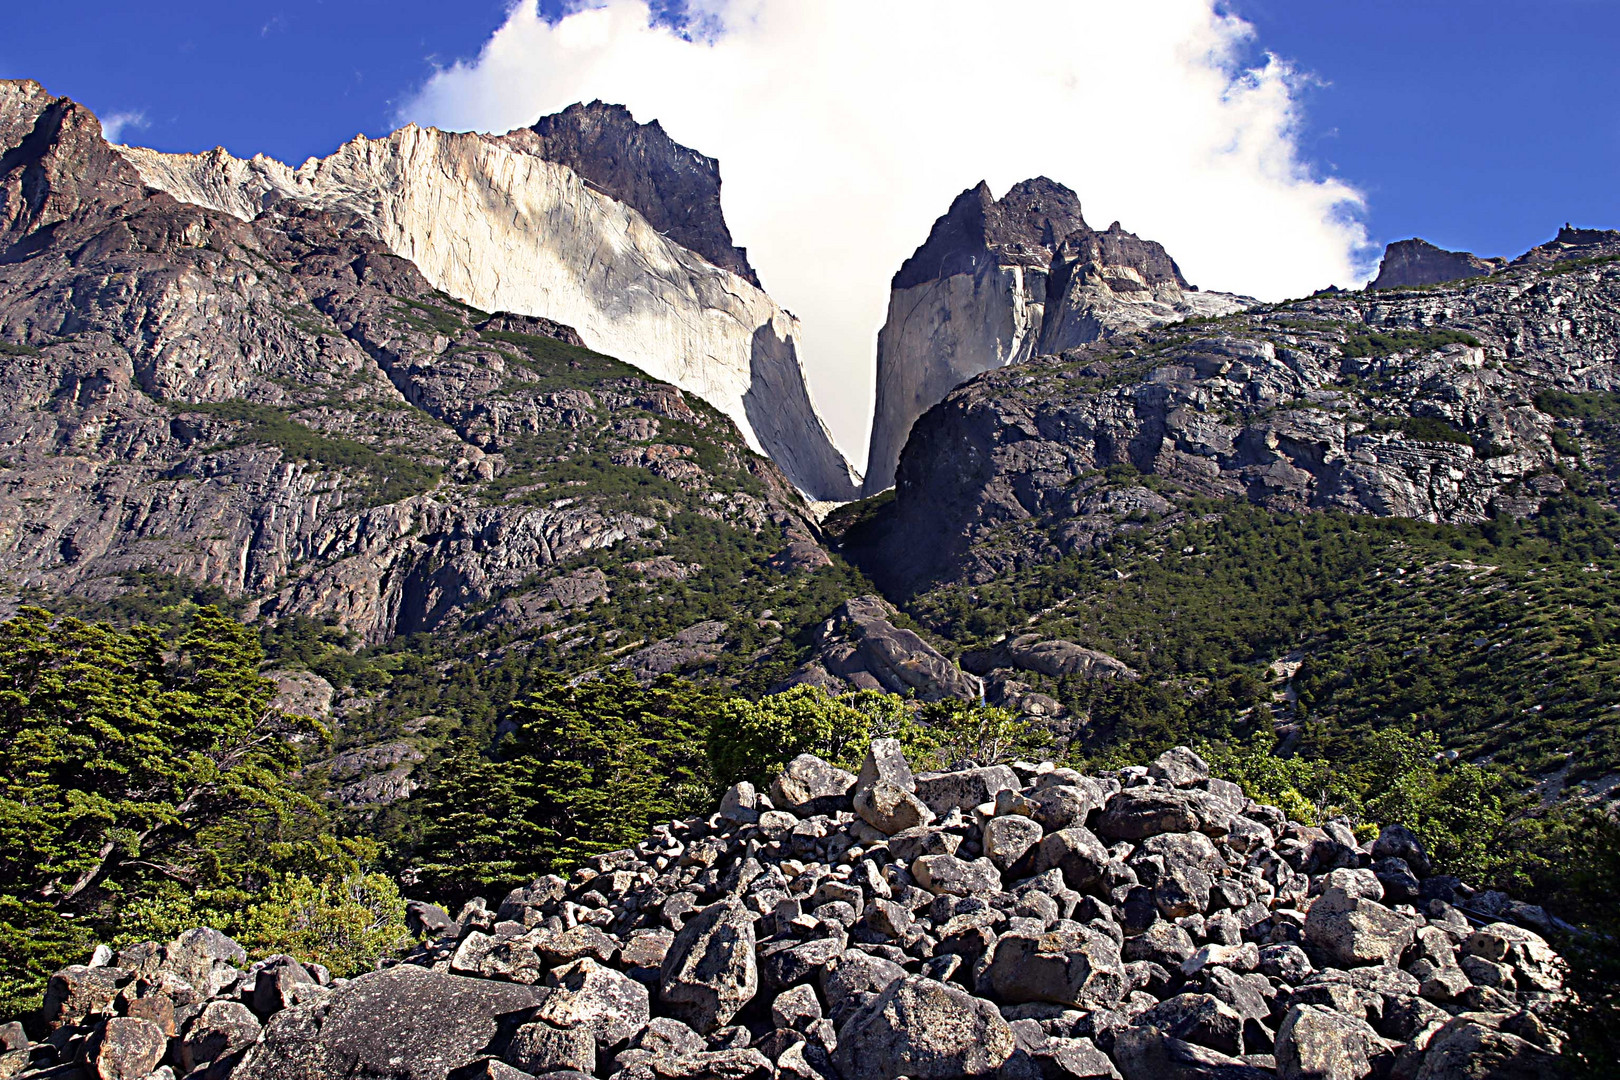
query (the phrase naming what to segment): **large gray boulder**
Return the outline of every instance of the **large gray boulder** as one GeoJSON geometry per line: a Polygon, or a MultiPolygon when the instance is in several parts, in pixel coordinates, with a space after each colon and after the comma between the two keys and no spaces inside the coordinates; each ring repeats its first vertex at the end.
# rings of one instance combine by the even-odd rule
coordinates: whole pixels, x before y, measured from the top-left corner
{"type": "Polygon", "coordinates": [[[1466,1014],[1450,1021],[1430,1038],[1415,1080],[1542,1080],[1559,1075],[1560,1062],[1557,1056],[1517,1036],[1490,1026],[1466,1014]]]}
{"type": "Polygon", "coordinates": [[[1153,1027],[1132,1026],[1117,1033],[1113,1047],[1114,1061],[1125,1080],[1276,1080],[1272,1070],[1250,1065],[1237,1058],[1172,1037],[1153,1027]]]}
{"type": "Polygon", "coordinates": [[[1401,953],[1414,939],[1416,924],[1412,919],[1366,897],[1353,895],[1342,887],[1328,888],[1311,906],[1304,923],[1304,937],[1307,944],[1317,949],[1336,966],[1344,967],[1398,960],[1401,953]]]}
{"type": "Polygon", "coordinates": [[[967,813],[983,803],[993,803],[1001,790],[1018,791],[1022,786],[1015,772],[1006,764],[950,772],[928,773],[917,776],[915,780],[915,793],[937,814],[944,815],[954,808],[967,813]]]}
{"type": "Polygon", "coordinates": [[[1372,1073],[1375,1059],[1389,1052],[1378,1033],[1363,1019],[1317,1005],[1294,1005],[1284,1018],[1277,1032],[1275,1055],[1279,1080],[1361,1080],[1372,1073]]]}
{"type": "Polygon", "coordinates": [[[1107,1007],[1117,1002],[1128,989],[1118,944],[1085,926],[1075,930],[1034,935],[1006,934],[998,940],[985,976],[994,995],[1007,1002],[1046,1002],[1090,1008],[1107,1007]]]}
{"type": "Polygon", "coordinates": [[[1543,938],[1534,932],[1508,923],[1496,922],[1474,932],[1463,943],[1463,950],[1470,955],[1511,967],[1516,975],[1521,988],[1550,993],[1562,988],[1564,964],[1543,938]]]}
{"type": "Polygon", "coordinates": [[[801,754],[792,760],[773,782],[770,791],[771,802],[776,808],[803,815],[833,812],[850,809],[849,798],[856,779],[854,775],[810,754],[801,754]]]}
{"type": "Polygon", "coordinates": [[[1110,860],[1108,851],[1097,837],[1085,828],[1076,826],[1052,833],[1043,838],[1034,856],[1034,872],[1038,874],[1055,869],[1060,871],[1065,885],[1078,893],[1093,890],[1101,883],[1110,860]]]}
{"type": "Polygon", "coordinates": [[[606,967],[587,957],[553,970],[547,975],[546,982],[555,992],[547,996],[540,1009],[539,1018],[561,1027],[589,1030],[604,1049],[624,1043],[645,1028],[650,1020],[650,996],[646,987],[622,973],[606,967]]]}
{"type": "Polygon", "coordinates": [[[1015,1039],[1009,1026],[992,1003],[973,997],[957,987],[915,975],[897,980],[847,1020],[838,1033],[834,1062],[845,1080],[891,1080],[903,1076],[918,1080],[949,1080],[992,1075],[1013,1052],[1015,1039]]]}
{"type": "Polygon", "coordinates": [[[157,1067],[162,1060],[168,1047],[168,1040],[162,1029],[152,1021],[125,1016],[110,1018],[89,1042],[86,1059],[97,1080],[145,1080],[157,1067]]]}
{"type": "Polygon", "coordinates": [[[675,938],[660,970],[660,999],[670,1013],[704,1035],[723,1027],[753,998],[759,986],[752,912],[733,900],[725,900],[708,907],[687,921],[675,938]]]}
{"type": "Polygon", "coordinates": [[[323,1017],[297,1009],[279,1015],[231,1075],[232,1080],[328,1080],[332,1077],[367,1078],[394,1080],[445,1080],[452,1071],[466,1067],[484,1056],[499,1032],[502,1017],[535,1008],[547,993],[541,988],[458,976],[409,965],[401,965],[358,977],[334,992],[323,1017]]]}
{"type": "Polygon", "coordinates": [[[869,786],[857,789],[853,799],[854,811],[868,824],[887,836],[931,824],[935,818],[935,813],[912,792],[886,780],[880,779],[869,786]]]}
{"type": "Polygon", "coordinates": [[[1111,796],[1097,821],[1096,834],[1108,842],[1141,840],[1158,834],[1202,831],[1224,836],[1232,814],[1224,811],[1208,793],[1193,789],[1153,785],[1125,789],[1111,796]]]}

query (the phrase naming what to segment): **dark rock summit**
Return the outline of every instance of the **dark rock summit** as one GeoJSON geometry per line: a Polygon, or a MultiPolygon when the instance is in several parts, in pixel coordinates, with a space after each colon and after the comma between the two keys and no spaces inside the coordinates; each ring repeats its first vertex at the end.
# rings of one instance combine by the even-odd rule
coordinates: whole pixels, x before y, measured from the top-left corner
{"type": "Polygon", "coordinates": [[[997,201],[985,181],[961,193],[934,225],[923,245],[904,263],[893,279],[893,289],[903,289],[959,274],[972,273],[986,263],[1011,264],[1046,267],[1059,244],[1075,230],[1087,230],[1077,195],[1066,187],[1042,176],[1018,183],[997,201]]]}
{"type": "Polygon", "coordinates": [[[588,104],[577,103],[556,114],[543,117],[531,128],[539,137],[536,152],[545,159],[567,166],[605,194],[636,209],[658,230],[721,268],[732,271],[758,287],[760,283],[744,249],[734,245],[721,208],[719,162],[672,140],[656,120],[639,125],[625,107],[596,100],[588,104]]]}
{"type": "Polygon", "coordinates": [[[1445,878],[1427,878],[1427,853],[1398,825],[1363,843],[1340,820],[1311,828],[1214,777],[1200,755],[1178,746],[1148,765],[1091,775],[1032,761],[913,776],[894,740],[874,740],[858,777],[805,754],[764,795],[747,783],[732,788],[713,817],[662,824],[636,847],[593,857],[566,879],[553,876],[513,890],[495,911],[476,898],[456,918],[417,904],[423,943],[382,969],[345,980],[281,957],[246,966],[243,951],[212,930],[132,947],[56,973],[38,1042],[1,1028],[0,1076],[63,1079],[84,1059],[101,1079],[170,1080],[173,1061],[197,1080],[463,1080],[470,1077],[641,1080],[957,1080],[1113,1080],[1420,1077],[1426,1080],[1550,1075],[1562,1045],[1563,962],[1536,932],[1491,914],[1514,906],[1445,878]],[[1396,863],[1417,887],[1399,896],[1386,889],[1396,863]]]}
{"type": "Polygon", "coordinates": [[[1488,275],[1507,263],[1502,259],[1483,259],[1466,252],[1447,251],[1419,238],[1412,238],[1387,245],[1377,276],[1367,287],[1374,290],[1428,285],[1488,275]]]}

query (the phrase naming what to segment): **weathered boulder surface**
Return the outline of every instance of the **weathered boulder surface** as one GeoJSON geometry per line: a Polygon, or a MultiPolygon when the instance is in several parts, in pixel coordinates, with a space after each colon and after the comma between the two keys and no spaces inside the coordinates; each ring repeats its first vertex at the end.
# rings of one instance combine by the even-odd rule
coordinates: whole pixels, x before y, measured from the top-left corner
{"type": "Polygon", "coordinates": [[[296,1009],[278,1014],[230,1077],[234,1080],[326,1080],[332,1076],[397,1078],[401,1080],[442,1080],[490,1051],[505,1017],[532,1009],[542,1002],[544,991],[533,987],[448,974],[408,964],[358,977],[336,991],[324,1012],[296,1009]]]}
{"type": "Polygon", "coordinates": [[[1174,748],[1147,766],[1091,776],[1025,761],[915,776],[892,741],[875,740],[857,775],[805,754],[763,793],[748,783],[731,788],[712,817],[659,825],[636,847],[589,858],[567,879],[551,876],[512,890],[497,907],[471,900],[455,919],[425,903],[412,907],[423,942],[382,970],[346,980],[283,956],[253,962],[226,936],[207,929],[97,957],[52,979],[49,1042],[0,1028],[0,1060],[17,1075],[59,1078],[78,1061],[129,1080],[170,1080],[143,1067],[160,1057],[198,1080],[525,1080],[883,1080],[996,1076],[997,1080],[1257,1080],[1514,1078],[1550,1075],[1560,1047],[1563,963],[1536,932],[1506,920],[1479,926],[1437,893],[1511,912],[1511,900],[1472,892],[1454,878],[1419,877],[1419,901],[1389,896],[1375,867],[1387,859],[1432,868],[1416,837],[1391,828],[1367,845],[1336,823],[1308,828],[1242,796],[1188,748],[1174,748]],[[876,791],[924,798],[933,819],[888,835],[855,809],[876,791]],[[1098,839],[1112,821],[1135,838],[1098,839]],[[1043,833],[1039,813],[1063,827],[1043,833]]]}

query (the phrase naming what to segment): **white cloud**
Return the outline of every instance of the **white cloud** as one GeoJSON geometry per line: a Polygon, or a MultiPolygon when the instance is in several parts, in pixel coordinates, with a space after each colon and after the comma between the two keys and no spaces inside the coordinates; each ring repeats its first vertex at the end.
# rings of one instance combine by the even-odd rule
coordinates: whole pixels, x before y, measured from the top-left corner
{"type": "Polygon", "coordinates": [[[119,142],[121,135],[127,130],[139,130],[148,127],[149,123],[144,111],[125,111],[111,113],[100,118],[104,138],[111,143],[119,142]]]}
{"type": "Polygon", "coordinates": [[[692,0],[706,33],[683,35],[655,22],[644,0],[582,0],[555,24],[541,18],[533,0],[519,0],[476,59],[441,70],[402,107],[399,118],[456,130],[506,131],[578,101],[598,98],[627,105],[639,120],[659,119],[674,138],[721,160],[727,220],[774,297],[804,320],[806,361],[816,395],[842,445],[861,457],[870,419],[873,354],[892,276],[957,193],[985,178],[998,195],[1020,179],[1044,174],[1075,188],[1094,228],[1114,222],[1166,245],[1193,283],[1275,299],[1359,279],[1366,256],[1358,193],[1339,181],[1315,176],[1296,150],[1299,79],[1275,56],[1246,70],[1253,28],[1223,11],[1223,0],[814,0],[692,0]]]}

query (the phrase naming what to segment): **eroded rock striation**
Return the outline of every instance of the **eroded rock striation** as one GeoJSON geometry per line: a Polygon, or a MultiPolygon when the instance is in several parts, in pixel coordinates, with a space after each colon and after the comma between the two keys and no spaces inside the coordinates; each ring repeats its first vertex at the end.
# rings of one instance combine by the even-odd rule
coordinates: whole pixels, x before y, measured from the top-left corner
{"type": "Polygon", "coordinates": [[[1549,1075],[1556,1065],[1563,963],[1537,932],[1502,916],[1540,913],[1430,871],[1422,846],[1398,825],[1363,843],[1339,822],[1309,828],[1247,798],[1183,746],[1142,767],[1092,775],[1030,762],[914,776],[892,740],[876,740],[858,776],[806,755],[764,795],[738,784],[711,818],[664,824],[637,847],[594,857],[568,878],[548,877],[513,891],[497,907],[475,898],[454,919],[430,905],[412,905],[422,945],[378,971],[343,980],[284,956],[251,963],[230,939],[206,930],[99,956],[53,977],[35,1042],[16,1036],[0,1060],[7,1076],[59,1076],[61,1064],[86,1058],[99,1075],[194,1076],[229,1080],[383,1076],[427,1080],[471,1077],[736,1078],[740,1080],[893,1080],[898,1077],[1097,1078],[1427,1078],[1549,1075]]]}
{"type": "Polygon", "coordinates": [[[354,216],[357,227],[415,266],[433,287],[483,311],[506,311],[555,320],[576,329],[585,344],[703,398],[733,420],[755,450],[771,456],[795,484],[816,499],[851,499],[859,484],[815,410],[798,354],[798,322],[761,290],[744,253],[733,246],[719,206],[719,174],[715,162],[673,142],[656,124],[638,125],[623,108],[596,102],[499,136],[407,127],[378,140],[359,136],[324,159],[312,159],[296,169],[262,156],[243,161],[220,149],[204,154],[165,154],[137,147],[117,148],[148,188],[249,221],[276,205],[354,216]]]}
{"type": "Polygon", "coordinates": [[[1117,222],[1099,233],[1084,222],[1078,197],[1064,186],[1043,177],[1019,183],[998,201],[984,182],[958,196],[924,243],[894,277],[888,318],[879,335],[876,402],[864,493],[874,495],[894,483],[896,464],[914,421],[958,385],[977,374],[1127,330],[1236,310],[1253,301],[1225,294],[1200,292],[1189,285],[1162,246],[1125,232],[1117,222]]]}

